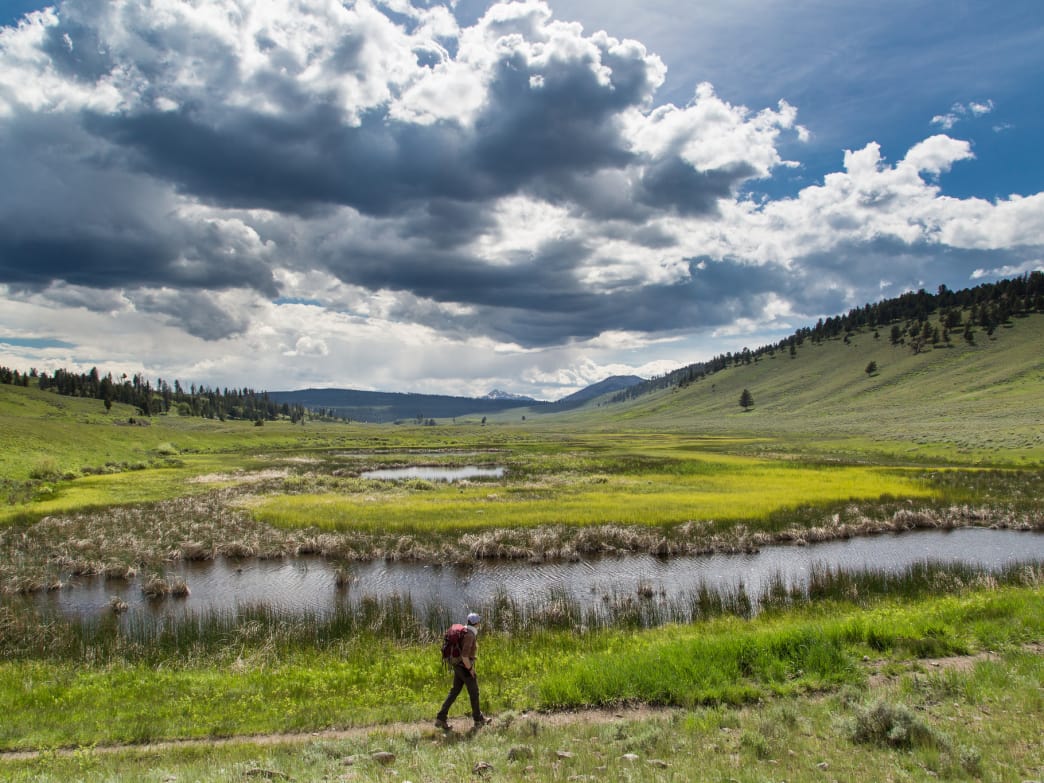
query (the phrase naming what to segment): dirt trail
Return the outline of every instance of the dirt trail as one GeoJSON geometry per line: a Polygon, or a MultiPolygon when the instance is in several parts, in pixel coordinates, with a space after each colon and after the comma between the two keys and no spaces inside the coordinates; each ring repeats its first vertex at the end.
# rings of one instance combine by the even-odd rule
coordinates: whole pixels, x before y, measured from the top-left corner
{"type": "MultiPolygon", "coordinates": [[[[272,745],[302,743],[320,740],[338,740],[362,738],[377,735],[394,735],[436,731],[433,720],[389,723],[298,733],[275,733],[252,735],[239,735],[218,738],[212,737],[157,741],[144,744],[127,744],[92,746],[90,750],[96,753],[111,753],[128,750],[161,751],[190,746],[218,747],[237,744],[272,745]]],[[[632,707],[552,712],[530,712],[512,713],[514,722],[533,720],[544,726],[553,726],[635,720],[659,716],[670,716],[680,708],[639,705],[632,707]]],[[[62,748],[57,750],[0,751],[0,760],[30,760],[46,753],[72,754],[77,748],[62,748]]],[[[473,731],[470,718],[459,717],[449,721],[459,735],[473,731]]],[[[495,718],[489,728],[494,730],[499,722],[495,718]]]]}
{"type": "MultiPolygon", "coordinates": [[[[299,733],[274,733],[255,735],[241,735],[219,738],[209,737],[160,741],[143,744],[122,744],[90,747],[94,753],[112,753],[128,750],[161,751],[190,746],[218,747],[236,744],[270,745],[302,743],[320,740],[338,740],[362,738],[377,735],[391,735],[434,732],[433,720],[409,722],[399,722],[299,733]]],[[[609,709],[586,709],[570,711],[512,713],[514,722],[533,720],[544,726],[558,726],[580,724],[596,724],[670,716],[682,712],[682,708],[636,705],[609,709]]],[[[903,671],[919,670],[936,671],[950,670],[967,671],[980,661],[998,658],[999,654],[988,651],[970,655],[908,661],[903,671]]],[[[898,677],[901,673],[885,674],[879,671],[886,661],[866,661],[870,688],[881,687],[898,677]]],[[[64,748],[55,750],[0,751],[0,760],[30,760],[51,752],[70,754],[76,752],[77,748],[64,748]]],[[[471,729],[471,720],[457,717],[455,723],[457,732],[463,733],[471,729]]],[[[1023,647],[1024,651],[1044,656],[1044,643],[1032,643],[1023,647]]],[[[495,729],[498,723],[495,718],[490,728],[495,729]]]]}

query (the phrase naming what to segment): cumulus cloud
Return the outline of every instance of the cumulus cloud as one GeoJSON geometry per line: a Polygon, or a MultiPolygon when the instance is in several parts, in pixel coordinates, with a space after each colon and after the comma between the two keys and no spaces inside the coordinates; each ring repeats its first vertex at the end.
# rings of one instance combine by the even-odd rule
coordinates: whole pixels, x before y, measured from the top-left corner
{"type": "MultiPolygon", "coordinates": [[[[327,374],[362,358],[378,364],[395,350],[414,359],[414,372],[442,378],[451,366],[483,379],[482,361],[527,361],[531,383],[597,381],[581,351],[658,350],[695,329],[739,337],[877,297],[884,278],[899,290],[955,266],[967,278],[977,269],[1022,268],[1040,253],[1044,194],[992,201],[944,197],[938,180],[955,166],[975,163],[970,143],[941,132],[914,145],[893,164],[875,142],[844,153],[843,168],[791,197],[753,201],[745,188],[801,163],[787,158],[810,136],[787,101],[753,109],[731,102],[708,83],[696,84],[685,106],[656,101],[666,65],[642,44],[557,19],[543,0],[495,3],[473,22],[463,23],[451,4],[392,1],[275,0],[244,4],[230,0],[63,0],[0,31],[0,242],[0,279],[5,299],[68,314],[70,308],[133,322],[146,318],[186,336],[201,356],[207,343],[283,357],[303,381],[319,356],[327,374]]],[[[993,101],[969,101],[932,120],[943,129],[993,111],[993,101]]],[[[180,365],[200,373],[221,363],[216,357],[180,365]]],[[[656,356],[634,365],[656,369],[669,360],[656,356]]],[[[623,369],[607,358],[598,367],[623,369]]]]}

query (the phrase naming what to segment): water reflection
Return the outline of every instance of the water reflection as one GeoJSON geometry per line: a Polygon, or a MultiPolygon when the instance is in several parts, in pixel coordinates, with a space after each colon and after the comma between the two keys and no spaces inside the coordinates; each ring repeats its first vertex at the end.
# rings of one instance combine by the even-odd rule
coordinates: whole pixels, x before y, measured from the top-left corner
{"type": "Polygon", "coordinates": [[[452,611],[487,604],[499,592],[523,605],[535,605],[552,594],[567,596],[585,607],[595,607],[608,596],[635,596],[641,591],[669,600],[683,597],[705,585],[720,590],[734,590],[741,582],[750,595],[756,595],[781,576],[789,587],[806,587],[813,566],[852,571],[871,569],[897,574],[926,561],[948,564],[961,563],[993,571],[1021,562],[1044,562],[1044,533],[967,528],[949,531],[919,531],[829,542],[805,547],[778,546],[747,554],[725,554],[663,558],[647,555],[630,555],[551,563],[480,561],[468,567],[380,561],[353,564],[350,584],[338,586],[336,566],[320,558],[306,557],[278,560],[185,562],[171,568],[171,574],[183,577],[192,590],[188,598],[144,599],[139,581],[124,582],[84,577],[73,578],[70,588],[33,597],[39,606],[73,616],[93,616],[109,611],[113,595],[128,603],[128,616],[171,617],[211,611],[235,612],[240,608],[262,603],[276,611],[324,616],[343,604],[356,605],[365,597],[410,596],[418,608],[442,606],[452,611]]]}
{"type": "Polygon", "coordinates": [[[474,478],[502,478],[505,473],[505,468],[501,467],[484,468],[475,466],[453,467],[418,466],[399,468],[379,469],[362,472],[359,477],[366,479],[399,480],[418,479],[432,481],[452,482],[474,478]]]}

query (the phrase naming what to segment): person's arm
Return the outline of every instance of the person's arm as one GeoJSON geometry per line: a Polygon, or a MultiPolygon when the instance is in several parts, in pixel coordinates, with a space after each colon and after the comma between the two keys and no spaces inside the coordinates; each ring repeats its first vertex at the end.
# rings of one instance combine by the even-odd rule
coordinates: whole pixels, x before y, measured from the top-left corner
{"type": "Polygon", "coordinates": [[[477,644],[473,635],[469,633],[462,645],[461,663],[470,674],[474,677],[474,668],[477,649],[477,644]]]}

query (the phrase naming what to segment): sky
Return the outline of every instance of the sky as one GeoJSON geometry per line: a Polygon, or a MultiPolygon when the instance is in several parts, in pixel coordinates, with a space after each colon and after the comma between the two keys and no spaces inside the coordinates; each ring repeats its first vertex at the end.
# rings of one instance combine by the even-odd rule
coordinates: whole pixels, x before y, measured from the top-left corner
{"type": "Polygon", "coordinates": [[[277,390],[324,387],[479,396],[496,389],[552,401],[611,375],[654,376],[718,354],[766,345],[822,318],[911,290],[959,289],[1044,268],[1044,6],[1037,0],[684,0],[518,0],[196,0],[4,0],[0,19],[0,365],[15,368],[90,370],[202,385],[277,390]]]}

